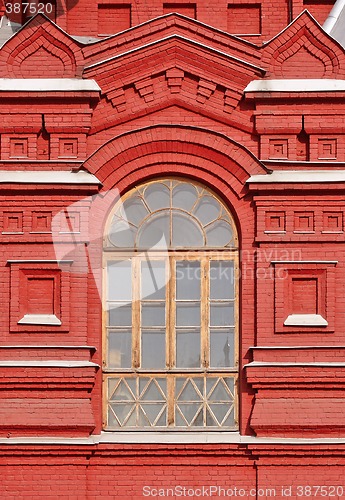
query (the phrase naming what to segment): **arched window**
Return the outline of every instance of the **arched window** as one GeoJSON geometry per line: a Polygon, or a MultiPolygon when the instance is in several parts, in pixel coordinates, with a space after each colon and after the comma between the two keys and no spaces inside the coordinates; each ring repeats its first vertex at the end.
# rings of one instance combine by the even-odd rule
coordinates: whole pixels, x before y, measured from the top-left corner
{"type": "Polygon", "coordinates": [[[237,379],[237,275],[238,258],[237,236],[234,222],[228,210],[217,196],[205,186],[180,179],[165,179],[148,182],[133,189],[114,208],[109,220],[104,243],[105,292],[104,321],[104,387],[105,399],[104,426],[105,430],[132,429],[237,429],[236,393],[237,379]]]}

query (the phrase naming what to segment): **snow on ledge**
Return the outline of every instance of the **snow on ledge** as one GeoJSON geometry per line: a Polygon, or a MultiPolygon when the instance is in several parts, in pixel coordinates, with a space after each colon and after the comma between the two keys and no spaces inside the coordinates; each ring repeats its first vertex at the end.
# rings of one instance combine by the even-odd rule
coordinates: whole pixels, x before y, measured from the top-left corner
{"type": "Polygon", "coordinates": [[[67,171],[0,171],[0,184],[9,183],[32,184],[93,184],[97,185],[101,183],[94,175],[82,170],[77,172],[67,171]]]}
{"type": "Polygon", "coordinates": [[[72,78],[60,78],[42,79],[38,78],[30,79],[18,79],[0,78],[0,92],[65,92],[69,91],[80,92],[100,92],[101,90],[97,83],[93,80],[87,80],[72,78]]]}
{"type": "Polygon", "coordinates": [[[245,93],[254,92],[330,92],[345,91],[345,80],[327,79],[280,79],[282,80],[273,79],[271,80],[256,80],[249,83],[244,91],[245,93]]]}
{"type": "Polygon", "coordinates": [[[252,176],[245,182],[250,183],[316,183],[339,182],[345,182],[345,170],[310,170],[306,171],[296,170],[276,170],[269,174],[261,174],[252,176]]]}

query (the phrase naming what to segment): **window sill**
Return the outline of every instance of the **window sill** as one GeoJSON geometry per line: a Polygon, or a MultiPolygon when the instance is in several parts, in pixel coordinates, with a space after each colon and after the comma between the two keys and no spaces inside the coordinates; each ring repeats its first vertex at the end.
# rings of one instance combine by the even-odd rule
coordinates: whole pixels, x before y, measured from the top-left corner
{"type": "Polygon", "coordinates": [[[237,443],[241,442],[241,436],[237,430],[210,431],[200,432],[200,428],[193,431],[189,429],[189,430],[183,432],[170,430],[162,431],[115,431],[103,431],[99,437],[99,443],[116,443],[165,444],[189,444],[222,443],[237,443]]]}
{"type": "Polygon", "coordinates": [[[321,315],[315,314],[293,314],[288,316],[284,323],[285,326],[301,326],[305,327],[312,326],[312,327],[319,326],[328,326],[328,322],[321,315]]]}
{"type": "Polygon", "coordinates": [[[18,322],[18,324],[44,325],[60,326],[61,325],[61,321],[54,315],[44,314],[25,314],[18,322]]]}

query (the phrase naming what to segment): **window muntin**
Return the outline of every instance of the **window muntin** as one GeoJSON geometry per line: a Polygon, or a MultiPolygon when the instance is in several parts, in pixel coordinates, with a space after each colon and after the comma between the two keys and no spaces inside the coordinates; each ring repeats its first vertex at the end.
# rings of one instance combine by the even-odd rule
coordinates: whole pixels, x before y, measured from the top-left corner
{"type": "Polygon", "coordinates": [[[235,429],[237,421],[236,408],[237,364],[237,288],[236,277],[237,263],[236,234],[232,219],[220,201],[203,186],[167,179],[147,184],[132,191],[120,207],[116,207],[110,223],[110,238],[105,238],[105,356],[104,363],[105,393],[104,426],[106,430],[155,429],[235,429]],[[180,221],[180,233],[174,230],[175,205],[187,212],[182,217],[190,217],[200,229],[202,235],[201,248],[196,249],[187,238],[188,250],[184,246],[186,239],[183,232],[189,226],[180,221]],[[207,225],[220,234],[223,222],[231,233],[231,241],[227,236],[213,241],[223,248],[218,250],[207,247],[207,225]],[[157,217],[165,218],[164,224],[160,222],[159,231],[153,234],[149,223],[157,217]],[[125,228],[118,239],[113,230],[119,219],[125,228]],[[133,244],[133,249],[114,246],[120,241],[133,244]],[[163,234],[168,245],[163,251],[156,242],[162,242],[163,234]],[[144,240],[149,250],[136,252],[144,240]],[[210,213],[203,209],[209,206],[210,213]],[[177,248],[172,247],[177,240],[177,248]]]}

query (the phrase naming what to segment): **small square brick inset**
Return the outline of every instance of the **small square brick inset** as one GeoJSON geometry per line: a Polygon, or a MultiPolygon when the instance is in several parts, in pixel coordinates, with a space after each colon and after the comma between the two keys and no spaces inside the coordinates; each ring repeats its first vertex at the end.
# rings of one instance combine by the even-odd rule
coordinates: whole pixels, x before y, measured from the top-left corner
{"type": "Polygon", "coordinates": [[[5,212],[3,215],[3,229],[2,233],[4,234],[8,234],[23,233],[23,213],[21,212],[5,212]]]}
{"type": "Polygon", "coordinates": [[[318,159],[336,159],[337,157],[337,139],[325,139],[323,138],[318,140],[318,159]]]}
{"type": "Polygon", "coordinates": [[[235,34],[261,34],[261,4],[258,3],[254,4],[247,4],[228,4],[227,15],[227,29],[228,33],[235,34]]]}
{"type": "Polygon", "coordinates": [[[33,212],[32,215],[32,227],[31,232],[38,233],[50,233],[51,231],[52,213],[50,212],[33,212]]]}
{"type": "Polygon", "coordinates": [[[80,214],[76,212],[74,213],[66,213],[61,215],[61,219],[60,230],[61,233],[76,233],[80,232],[80,214]]]}
{"type": "Polygon", "coordinates": [[[26,138],[11,138],[10,141],[10,157],[13,158],[27,158],[28,156],[28,139],[26,138]]]}
{"type": "Polygon", "coordinates": [[[314,212],[294,212],[294,232],[303,232],[301,233],[310,232],[314,232],[314,212]]]}
{"type": "Polygon", "coordinates": [[[70,139],[60,139],[59,142],[59,157],[70,158],[76,158],[78,155],[78,139],[74,138],[70,139]]]}
{"type": "Polygon", "coordinates": [[[265,232],[285,232],[285,212],[281,211],[267,211],[265,214],[265,232]]]}
{"type": "Polygon", "coordinates": [[[343,232],[343,212],[324,212],[323,215],[323,232],[330,233],[339,233],[343,232]]]}
{"type": "Polygon", "coordinates": [[[288,157],[288,139],[270,139],[269,142],[269,158],[274,159],[287,159],[288,157]]]}

